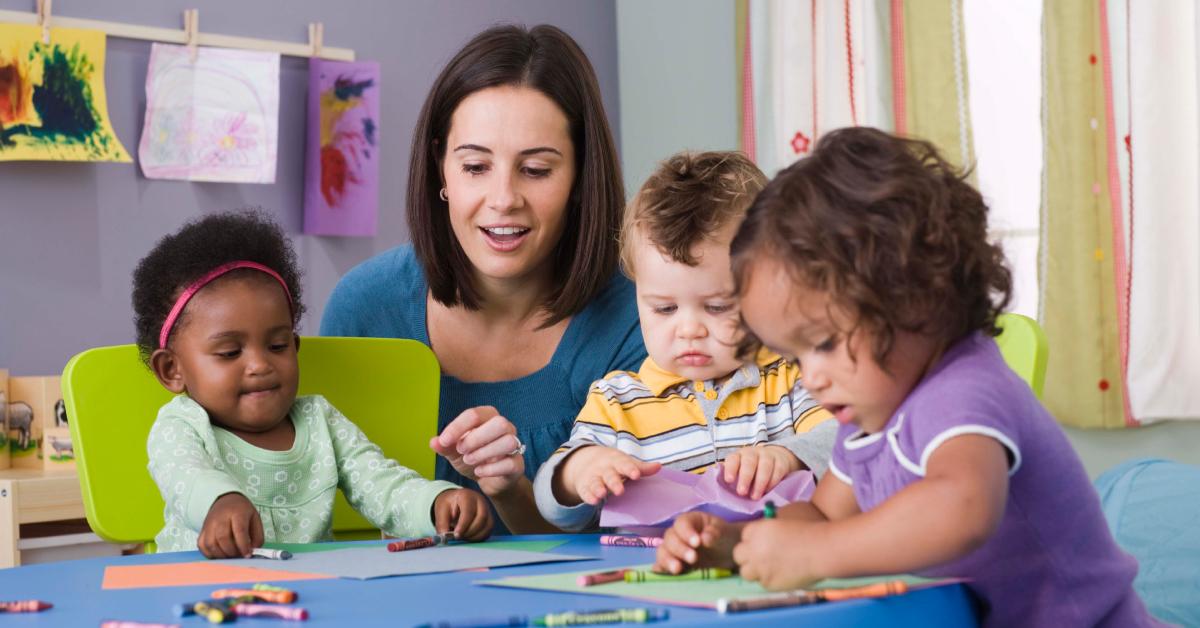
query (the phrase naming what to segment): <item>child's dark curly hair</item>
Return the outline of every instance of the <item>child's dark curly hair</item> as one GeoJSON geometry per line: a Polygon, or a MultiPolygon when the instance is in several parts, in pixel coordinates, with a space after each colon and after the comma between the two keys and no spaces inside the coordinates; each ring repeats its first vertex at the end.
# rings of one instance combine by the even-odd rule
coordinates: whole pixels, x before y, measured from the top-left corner
{"type": "MultiPolygon", "coordinates": [[[[964,180],[967,176],[946,162],[930,142],[892,136],[879,130],[859,127],[837,130],[821,138],[813,154],[780,172],[755,200],[731,245],[732,264],[740,291],[755,260],[764,254],[774,257],[803,285],[829,293],[833,307],[844,307],[857,318],[850,332],[862,327],[876,335],[872,354],[881,365],[890,352],[897,331],[917,333],[951,344],[976,329],[996,336],[996,318],[1011,298],[1011,276],[1000,247],[987,239],[987,206],[979,192],[964,180]]],[[[742,349],[753,349],[753,338],[742,349]]]]}
{"type": "MultiPolygon", "coordinates": [[[[142,360],[148,362],[150,356],[157,348],[161,327],[180,293],[188,286],[206,273],[227,262],[246,260],[262,264],[276,271],[285,281],[292,298],[293,324],[297,326],[304,310],[297,259],[289,241],[275,222],[260,210],[245,210],[211,215],[189,222],[176,233],[163,237],[139,263],[133,274],[132,302],[135,315],[136,340],[142,360]]],[[[253,269],[238,269],[225,276],[244,276],[249,273],[262,274],[253,269]]],[[[181,317],[174,329],[181,327],[185,317],[181,317]]]]}

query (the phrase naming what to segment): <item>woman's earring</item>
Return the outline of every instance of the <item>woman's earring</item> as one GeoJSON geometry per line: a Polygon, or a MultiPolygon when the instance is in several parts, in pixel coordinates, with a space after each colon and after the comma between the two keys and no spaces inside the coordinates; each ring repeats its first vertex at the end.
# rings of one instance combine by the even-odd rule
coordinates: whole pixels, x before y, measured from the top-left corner
{"type": "Polygon", "coordinates": [[[440,189],[439,194],[440,199],[445,202],[448,202],[448,198],[447,191],[445,187],[444,187],[440,189]]]}

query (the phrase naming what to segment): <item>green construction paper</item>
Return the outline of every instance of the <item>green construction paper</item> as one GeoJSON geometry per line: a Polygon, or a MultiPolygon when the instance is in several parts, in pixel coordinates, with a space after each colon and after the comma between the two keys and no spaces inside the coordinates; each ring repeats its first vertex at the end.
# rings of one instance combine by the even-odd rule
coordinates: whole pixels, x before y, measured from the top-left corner
{"type": "MultiPolygon", "coordinates": [[[[486,547],[488,549],[496,549],[533,552],[547,552],[563,544],[567,541],[559,540],[549,540],[547,541],[488,541],[480,543],[471,543],[470,546],[486,547]]],[[[328,551],[371,545],[372,543],[362,542],[326,542],[322,543],[264,543],[265,548],[286,550],[292,553],[302,553],[328,551]]],[[[387,541],[378,541],[373,544],[384,545],[387,541]]]]}
{"type": "MultiPolygon", "coordinates": [[[[607,570],[593,570],[531,576],[517,576],[475,582],[481,585],[611,596],[672,605],[715,609],[719,599],[751,598],[771,594],[758,584],[734,577],[711,580],[682,580],[678,582],[611,583],[584,587],[577,584],[578,576],[607,570]]],[[[923,578],[909,575],[897,575],[844,579],[827,579],[814,584],[811,589],[833,589],[863,586],[880,582],[899,580],[904,582],[911,588],[941,584],[948,581],[923,578]]],[[[648,564],[629,568],[650,570],[652,566],[648,564]]]]}

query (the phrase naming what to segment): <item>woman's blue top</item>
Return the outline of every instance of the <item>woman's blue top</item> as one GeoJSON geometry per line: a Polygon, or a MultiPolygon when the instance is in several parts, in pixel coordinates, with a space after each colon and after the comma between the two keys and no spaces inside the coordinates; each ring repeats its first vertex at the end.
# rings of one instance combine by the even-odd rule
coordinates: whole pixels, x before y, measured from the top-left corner
{"type": "MultiPolygon", "coordinates": [[[[572,318],[549,363],[531,374],[514,380],[494,382],[466,382],[442,373],[439,409],[439,432],[463,411],[474,406],[492,405],[517,428],[518,435],[527,448],[525,454],[526,475],[532,479],[538,469],[568,437],[575,417],[584,404],[590,384],[613,370],[636,370],[647,355],[640,331],[633,283],[618,272],[592,302],[572,318]]],[[[429,346],[427,323],[427,285],[424,273],[410,245],[401,245],[367,260],[348,272],[333,290],[323,315],[319,333],[324,336],[379,337],[415,339],[429,346]]],[[[477,485],[462,476],[440,455],[436,463],[436,478],[477,489],[477,485]]],[[[496,533],[507,532],[497,519],[496,533]]]]}

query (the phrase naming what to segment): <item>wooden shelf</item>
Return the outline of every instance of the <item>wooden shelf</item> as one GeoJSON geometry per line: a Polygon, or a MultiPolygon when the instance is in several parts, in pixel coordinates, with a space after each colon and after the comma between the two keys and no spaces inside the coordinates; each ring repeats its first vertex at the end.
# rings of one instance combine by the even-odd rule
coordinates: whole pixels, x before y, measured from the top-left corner
{"type": "Polygon", "coordinates": [[[21,524],[84,518],[85,514],[78,477],[74,471],[46,471],[29,469],[0,470],[0,568],[20,566],[19,532],[21,524]]]}

